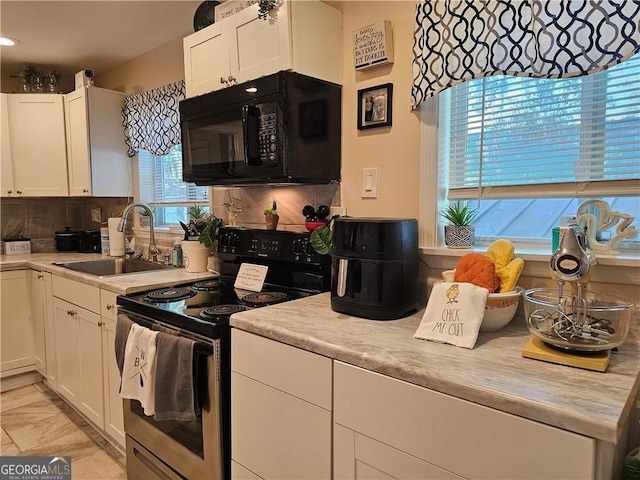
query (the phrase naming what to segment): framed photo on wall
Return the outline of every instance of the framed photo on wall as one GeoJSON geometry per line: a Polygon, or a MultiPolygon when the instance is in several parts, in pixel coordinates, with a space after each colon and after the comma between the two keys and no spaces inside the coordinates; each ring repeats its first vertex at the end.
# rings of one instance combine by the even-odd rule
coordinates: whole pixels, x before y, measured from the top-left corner
{"type": "Polygon", "coordinates": [[[393,84],[389,83],[365,89],[358,90],[357,103],[358,112],[357,119],[357,128],[360,130],[388,126],[392,126],[392,98],[393,84]]]}

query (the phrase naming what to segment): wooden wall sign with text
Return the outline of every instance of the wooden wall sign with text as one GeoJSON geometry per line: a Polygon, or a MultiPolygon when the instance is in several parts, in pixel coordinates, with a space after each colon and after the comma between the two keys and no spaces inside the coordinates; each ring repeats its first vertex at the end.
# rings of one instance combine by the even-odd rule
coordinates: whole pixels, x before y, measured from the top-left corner
{"type": "Polygon", "coordinates": [[[393,43],[391,23],[390,21],[385,20],[353,31],[353,46],[355,69],[359,70],[393,62],[393,43]]]}

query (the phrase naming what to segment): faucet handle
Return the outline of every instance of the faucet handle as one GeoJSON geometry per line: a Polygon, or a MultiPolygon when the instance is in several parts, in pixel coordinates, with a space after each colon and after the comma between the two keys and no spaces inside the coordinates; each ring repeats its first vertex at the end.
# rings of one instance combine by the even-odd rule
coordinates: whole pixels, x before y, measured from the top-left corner
{"type": "Polygon", "coordinates": [[[153,261],[153,262],[157,262],[157,257],[160,253],[161,255],[161,250],[153,243],[149,243],[149,251],[148,249],[149,255],[149,259],[153,261]]]}

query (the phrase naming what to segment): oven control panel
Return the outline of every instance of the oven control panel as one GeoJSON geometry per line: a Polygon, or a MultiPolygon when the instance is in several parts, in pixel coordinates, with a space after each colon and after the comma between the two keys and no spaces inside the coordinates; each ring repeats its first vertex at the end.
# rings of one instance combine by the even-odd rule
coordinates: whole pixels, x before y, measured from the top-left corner
{"type": "Polygon", "coordinates": [[[218,253],[223,258],[233,256],[253,257],[308,264],[318,264],[325,263],[326,257],[315,252],[309,240],[309,232],[272,231],[266,230],[249,229],[234,227],[222,227],[219,234],[218,247],[218,253]]]}

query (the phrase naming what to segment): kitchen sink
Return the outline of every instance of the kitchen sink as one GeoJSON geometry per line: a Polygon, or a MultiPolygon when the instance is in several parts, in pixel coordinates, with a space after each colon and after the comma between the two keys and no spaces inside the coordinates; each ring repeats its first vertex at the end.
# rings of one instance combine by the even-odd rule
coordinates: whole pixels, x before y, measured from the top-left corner
{"type": "Polygon", "coordinates": [[[170,268],[170,266],[143,260],[116,258],[103,259],[83,261],[65,262],[54,263],[54,265],[60,266],[72,270],[84,273],[100,276],[116,275],[165,269],[170,268]]]}

